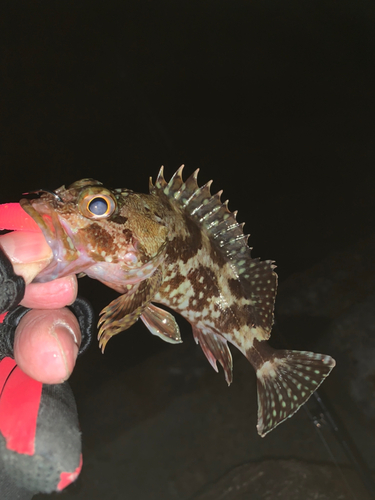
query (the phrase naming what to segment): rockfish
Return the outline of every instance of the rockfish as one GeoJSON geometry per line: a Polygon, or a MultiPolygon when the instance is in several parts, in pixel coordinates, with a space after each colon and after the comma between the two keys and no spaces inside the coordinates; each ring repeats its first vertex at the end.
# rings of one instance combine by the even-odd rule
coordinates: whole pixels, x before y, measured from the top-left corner
{"type": "Polygon", "coordinates": [[[275,350],[266,343],[271,331],[277,284],[273,261],[252,258],[242,226],[236,219],[236,212],[229,212],[228,202],[221,203],[221,191],[211,196],[210,187],[212,181],[199,188],[196,171],[184,182],[181,167],[167,183],[161,168],[154,185],[150,178],[149,194],[140,194],[127,189],[108,189],[94,179],[84,179],[52,192],[42,191],[39,200],[21,200],[21,206],[38,224],[53,252],[53,261],[37,277],[36,281],[44,282],[75,273],[84,273],[122,294],[101,311],[98,338],[102,352],[111,337],[127,329],[140,318],[152,333],[171,343],[181,343],[179,328],[173,316],[155,303],[167,306],[187,319],[192,326],[193,334],[213,368],[218,372],[217,361],[222,365],[227,383],[232,383],[232,357],[227,342],[231,343],[245,355],[256,371],[258,395],[258,432],[262,437],[299,409],[319,386],[336,364],[330,356],[305,351],[275,350]]]}

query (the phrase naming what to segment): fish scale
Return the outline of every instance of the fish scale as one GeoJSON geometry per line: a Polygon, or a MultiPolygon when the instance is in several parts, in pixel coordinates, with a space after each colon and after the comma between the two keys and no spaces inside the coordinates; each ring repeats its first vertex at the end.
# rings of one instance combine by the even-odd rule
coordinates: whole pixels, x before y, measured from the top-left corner
{"type": "Polygon", "coordinates": [[[199,343],[210,364],[218,371],[217,362],[222,366],[228,385],[233,381],[233,362],[228,342],[238,348],[248,359],[256,371],[258,394],[258,432],[262,437],[299,409],[329,374],[336,363],[330,356],[303,351],[275,350],[266,343],[272,330],[277,283],[274,261],[252,258],[247,236],[236,219],[237,212],[229,212],[228,201],[221,202],[221,191],[211,195],[211,181],[200,187],[197,181],[198,169],[184,181],[181,166],[167,183],[162,167],[154,184],[150,178],[149,194],[135,193],[128,189],[107,189],[98,180],[84,179],[52,192],[42,192],[39,200],[21,200],[22,206],[40,227],[52,249],[54,257],[50,265],[37,276],[36,281],[47,281],[73,273],[84,273],[118,291],[121,295],[102,310],[99,322],[99,345],[103,351],[110,338],[128,328],[140,317],[151,333],[170,343],[181,343],[179,328],[174,316],[154,304],[163,304],[185,317],[191,323],[195,342],[199,343]]]}

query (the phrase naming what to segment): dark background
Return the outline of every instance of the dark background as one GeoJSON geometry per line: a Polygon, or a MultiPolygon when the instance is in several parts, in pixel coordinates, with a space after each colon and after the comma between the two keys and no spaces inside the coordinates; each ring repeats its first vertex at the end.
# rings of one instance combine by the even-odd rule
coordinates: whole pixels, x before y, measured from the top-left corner
{"type": "MultiPolygon", "coordinates": [[[[372,234],[374,220],[375,92],[375,5],[365,0],[315,1],[162,1],[49,1],[3,2],[0,11],[0,202],[19,201],[22,192],[40,188],[53,189],[84,177],[95,177],[110,187],[122,187],[147,192],[149,175],[155,177],[161,164],[165,165],[167,179],[184,162],[187,176],[199,167],[201,183],[214,178],[213,191],[224,188],[223,199],[229,198],[231,210],[239,209],[239,222],[245,221],[254,255],[276,260],[281,280],[316,263],[325,256],[372,234]]],[[[92,374],[92,384],[124,365],[131,365],[166,346],[151,336],[138,324],[131,331],[111,341],[103,358],[94,347],[91,364],[105,371],[92,374]]],[[[85,279],[81,288],[99,311],[113,295],[100,284],[85,279]]]]}
{"type": "Polygon", "coordinates": [[[97,178],[110,186],[147,191],[148,181],[164,163],[168,177],[184,162],[187,173],[201,167],[201,182],[214,178],[214,191],[223,188],[232,210],[239,209],[239,221],[245,221],[257,256],[276,259],[280,278],[309,265],[334,248],[339,248],[369,233],[374,220],[374,112],[375,8],[371,1],[281,2],[215,1],[118,1],[65,1],[3,2],[0,14],[1,57],[0,128],[1,201],[18,201],[22,192],[41,187],[52,189],[86,176],[97,178]]]}

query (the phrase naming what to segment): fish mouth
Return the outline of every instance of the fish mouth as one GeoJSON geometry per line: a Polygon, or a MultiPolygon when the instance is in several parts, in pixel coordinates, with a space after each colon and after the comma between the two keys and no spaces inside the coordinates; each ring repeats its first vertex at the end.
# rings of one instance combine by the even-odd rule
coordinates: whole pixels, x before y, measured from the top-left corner
{"type": "Polygon", "coordinates": [[[37,224],[43,233],[44,236],[49,245],[52,246],[53,242],[56,238],[56,220],[56,216],[47,203],[43,203],[41,200],[37,200],[39,211],[35,209],[31,202],[26,199],[21,199],[20,202],[21,207],[30,215],[37,224]]]}
{"type": "MultiPolygon", "coordinates": [[[[33,200],[23,199],[19,201],[21,206],[38,225],[53,253],[53,261],[36,277],[35,281],[42,282],[49,281],[75,272],[76,262],[80,254],[74,245],[73,240],[67,228],[63,226],[56,212],[51,205],[51,201],[42,199],[33,200]]],[[[79,268],[80,272],[85,267],[84,263],[80,261],[79,268]]],[[[86,267],[92,263],[90,261],[86,267]]]]}

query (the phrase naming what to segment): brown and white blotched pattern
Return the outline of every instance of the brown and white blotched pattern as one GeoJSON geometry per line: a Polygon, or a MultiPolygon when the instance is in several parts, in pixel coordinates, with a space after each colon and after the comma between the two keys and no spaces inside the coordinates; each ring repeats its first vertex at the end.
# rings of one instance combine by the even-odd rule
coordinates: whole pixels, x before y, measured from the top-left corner
{"type": "Polygon", "coordinates": [[[172,236],[167,245],[164,283],[154,299],[180,312],[197,329],[205,329],[221,335],[236,346],[245,354],[252,346],[253,339],[265,340],[269,337],[273,319],[273,311],[277,278],[271,261],[261,262],[257,259],[252,259],[247,244],[247,236],[243,235],[242,225],[238,224],[233,213],[228,212],[227,203],[221,203],[219,195],[210,196],[209,185],[198,188],[195,174],[185,184],[182,180],[180,168],[168,185],[160,173],[152,192],[157,194],[161,201],[165,197],[170,210],[165,213],[166,221],[170,218],[174,220],[172,236]],[[219,211],[223,220],[218,219],[219,211]]]}
{"type": "Polygon", "coordinates": [[[248,359],[256,371],[258,382],[258,433],[263,436],[281,422],[295,413],[330,372],[334,365],[334,360],[328,356],[301,351],[275,351],[266,342],[271,332],[277,281],[273,261],[253,259],[241,224],[236,221],[236,213],[228,211],[228,202],[221,203],[221,192],[211,195],[211,181],[202,187],[197,186],[197,171],[184,181],[181,167],[167,183],[161,169],[155,183],[150,179],[150,194],[139,194],[127,189],[109,190],[93,179],[86,179],[76,182],[67,188],[63,186],[54,193],[44,192],[40,199],[31,201],[23,200],[21,204],[40,226],[54,253],[54,260],[38,277],[42,282],[69,274],[83,272],[113,288],[122,294],[102,311],[99,323],[99,344],[103,351],[110,337],[130,327],[139,317],[152,333],[171,343],[181,342],[178,325],[172,315],[154,304],[159,303],[166,305],[183,316],[191,323],[195,340],[199,343],[211,365],[217,370],[217,362],[221,363],[228,384],[232,383],[232,358],[227,342],[235,345],[248,359]]]}

